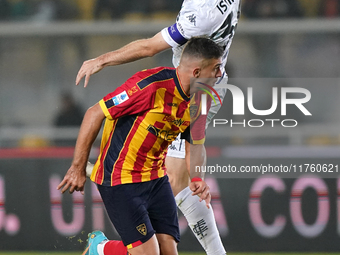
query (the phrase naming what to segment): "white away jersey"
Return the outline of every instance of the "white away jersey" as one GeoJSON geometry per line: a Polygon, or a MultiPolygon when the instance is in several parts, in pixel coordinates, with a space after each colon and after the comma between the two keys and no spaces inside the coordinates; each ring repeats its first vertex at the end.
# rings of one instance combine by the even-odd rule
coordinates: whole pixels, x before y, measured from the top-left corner
{"type": "Polygon", "coordinates": [[[224,48],[223,63],[225,66],[229,50],[235,31],[240,13],[240,0],[184,0],[182,7],[177,17],[176,23],[169,27],[162,29],[162,35],[165,40],[173,49],[173,63],[176,68],[179,64],[179,63],[183,46],[191,37],[200,36],[205,36],[213,40],[224,48]]]}

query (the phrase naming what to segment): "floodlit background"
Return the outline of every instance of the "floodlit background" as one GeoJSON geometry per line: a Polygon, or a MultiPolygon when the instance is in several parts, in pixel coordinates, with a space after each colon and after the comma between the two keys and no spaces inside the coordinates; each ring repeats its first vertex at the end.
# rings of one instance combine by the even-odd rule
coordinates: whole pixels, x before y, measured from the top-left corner
{"type": "MultiPolygon", "coordinates": [[[[230,52],[227,67],[229,83],[238,86],[245,95],[245,115],[233,116],[233,99],[229,92],[216,118],[228,120],[228,124],[208,127],[207,135],[208,164],[224,166],[294,165],[303,171],[289,179],[284,174],[265,179],[259,177],[230,179],[226,173],[207,175],[214,194],[213,204],[222,239],[229,251],[334,251],[338,251],[340,232],[340,179],[337,173],[340,163],[340,102],[340,0],[243,0],[241,17],[230,52]],[[266,110],[272,106],[272,88],[302,87],[311,91],[311,100],[304,105],[313,115],[305,116],[296,106],[287,107],[287,116],[282,116],[280,109],[280,92],[278,96],[279,106],[271,116],[255,116],[247,109],[248,87],[253,88],[253,102],[256,109],[266,110]],[[275,126],[250,127],[249,120],[279,119],[275,126]],[[313,179],[305,177],[305,164],[315,164],[313,179]],[[299,124],[293,128],[283,127],[281,121],[294,118],[299,124]],[[325,165],[328,170],[332,167],[334,175],[318,174],[317,169],[325,165]]],[[[62,195],[55,191],[55,186],[67,170],[72,158],[74,144],[82,117],[87,108],[99,101],[103,96],[112,91],[137,71],[158,66],[171,66],[171,49],[151,58],[116,67],[108,67],[91,77],[89,86],[83,89],[83,80],[77,88],[74,80],[82,62],[118,48],[134,40],[151,36],[174,22],[182,1],[175,0],[0,0],[0,250],[46,250],[63,251],[82,250],[87,233],[95,229],[102,229],[111,238],[119,238],[108,221],[95,188],[88,183],[86,197],[62,195]]],[[[181,217],[182,241],[179,246],[180,251],[202,251],[181,217]]],[[[98,154],[98,138],[91,155],[92,162],[98,154]]],[[[260,124],[253,120],[252,125],[260,124]]]]}

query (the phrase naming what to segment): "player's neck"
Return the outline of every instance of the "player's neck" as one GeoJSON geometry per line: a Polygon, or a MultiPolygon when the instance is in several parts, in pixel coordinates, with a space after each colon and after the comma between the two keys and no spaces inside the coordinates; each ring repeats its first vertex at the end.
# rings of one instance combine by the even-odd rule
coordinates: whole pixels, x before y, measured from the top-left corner
{"type": "Polygon", "coordinates": [[[180,65],[177,69],[177,71],[178,77],[181,83],[182,87],[184,91],[187,95],[190,95],[190,79],[191,77],[187,74],[190,74],[190,72],[189,72],[183,68],[181,68],[180,65]]]}

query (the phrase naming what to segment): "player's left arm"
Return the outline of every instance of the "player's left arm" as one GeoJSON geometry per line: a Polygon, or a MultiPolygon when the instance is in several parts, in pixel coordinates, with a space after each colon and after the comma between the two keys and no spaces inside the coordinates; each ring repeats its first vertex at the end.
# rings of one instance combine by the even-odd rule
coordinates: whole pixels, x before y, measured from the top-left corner
{"type": "Polygon", "coordinates": [[[186,162],[188,171],[190,176],[191,182],[189,186],[192,192],[192,195],[198,195],[201,201],[205,200],[206,204],[208,208],[211,200],[210,188],[204,180],[204,174],[200,168],[206,164],[206,153],[204,144],[192,144],[187,141],[185,146],[186,150],[186,162]]]}
{"type": "MultiPolygon", "coordinates": [[[[186,162],[190,177],[191,181],[189,188],[193,191],[193,195],[199,195],[201,201],[205,200],[208,209],[211,198],[209,187],[204,180],[204,173],[201,167],[206,165],[206,152],[204,144],[205,140],[205,128],[207,117],[207,115],[199,115],[197,118],[190,126],[181,136],[186,140],[185,150],[186,148],[186,162]]],[[[208,102],[208,107],[210,107],[210,99],[208,102]]]]}
{"type": "MultiPolygon", "coordinates": [[[[185,150],[186,148],[186,161],[187,167],[191,181],[189,188],[193,191],[193,195],[200,195],[200,201],[205,200],[208,209],[211,198],[210,191],[209,187],[204,180],[204,173],[201,168],[206,165],[206,152],[204,144],[205,142],[205,130],[207,119],[207,115],[200,114],[200,108],[199,106],[197,113],[198,116],[191,118],[191,123],[189,128],[180,136],[186,140],[185,150]]],[[[195,100],[190,103],[200,105],[201,96],[202,92],[198,92],[195,96],[195,100]]],[[[207,108],[209,109],[211,105],[211,98],[209,97],[207,101],[207,108]]]]}
{"type": "Polygon", "coordinates": [[[106,118],[101,108],[98,103],[87,110],[83,119],[78,136],[75,148],[73,160],[71,166],[67,172],[64,178],[61,182],[56,188],[63,193],[69,189],[69,192],[72,193],[75,191],[79,191],[84,195],[84,187],[86,179],[86,167],[91,147],[99,132],[103,121],[106,118]]]}

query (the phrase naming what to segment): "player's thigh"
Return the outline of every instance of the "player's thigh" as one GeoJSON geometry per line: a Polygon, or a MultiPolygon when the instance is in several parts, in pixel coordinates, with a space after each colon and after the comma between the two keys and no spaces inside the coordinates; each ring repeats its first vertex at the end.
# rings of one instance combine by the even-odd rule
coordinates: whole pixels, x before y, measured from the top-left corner
{"type": "Polygon", "coordinates": [[[182,190],[188,186],[189,182],[189,176],[188,171],[186,166],[186,162],[184,158],[179,158],[175,157],[167,156],[165,160],[165,165],[167,169],[167,173],[169,177],[169,179],[174,196],[175,196],[182,190]]]}
{"type": "Polygon", "coordinates": [[[153,235],[148,241],[136,247],[128,249],[128,252],[132,255],[159,255],[160,253],[160,249],[158,241],[155,235],[153,235]]]}
{"type": "Polygon", "coordinates": [[[150,220],[154,230],[155,230],[156,234],[165,234],[171,236],[173,241],[179,242],[180,238],[177,213],[177,207],[171,189],[167,176],[160,178],[158,183],[154,186],[153,191],[148,201],[147,206],[148,211],[150,220]]]}
{"type": "Polygon", "coordinates": [[[163,255],[176,255],[178,254],[177,249],[177,243],[172,236],[165,234],[156,234],[157,239],[159,244],[160,250],[160,254],[163,255]]]}
{"type": "Polygon", "coordinates": [[[148,182],[142,183],[125,184],[109,187],[98,185],[98,189],[100,193],[109,217],[120,236],[125,246],[132,248],[147,242],[155,233],[150,220],[147,209],[145,205],[148,198],[147,194],[152,188],[152,181],[148,182]]]}
{"type": "Polygon", "coordinates": [[[171,144],[168,148],[167,157],[166,155],[165,163],[170,180],[170,182],[175,179],[179,180],[188,175],[187,173],[185,157],[185,139],[180,139],[179,135],[171,144]]]}

